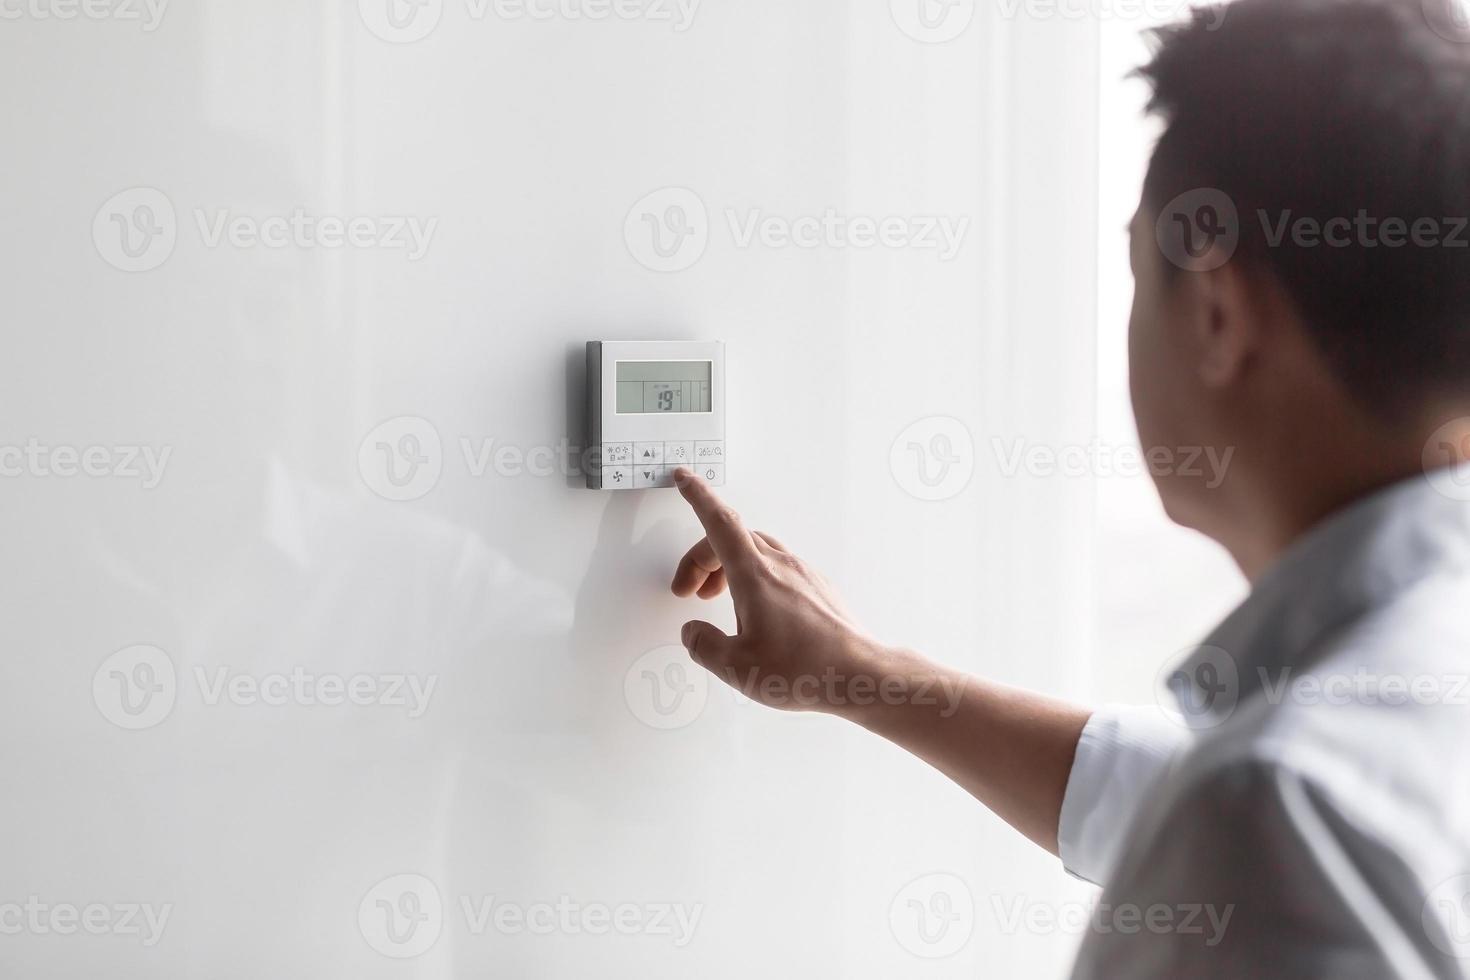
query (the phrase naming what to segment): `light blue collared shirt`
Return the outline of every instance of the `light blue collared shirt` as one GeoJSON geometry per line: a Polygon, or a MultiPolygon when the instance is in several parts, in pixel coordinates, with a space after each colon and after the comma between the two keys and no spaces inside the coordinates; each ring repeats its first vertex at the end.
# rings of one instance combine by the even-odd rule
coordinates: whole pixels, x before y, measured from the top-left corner
{"type": "Polygon", "coordinates": [[[1109,707],[1096,713],[1084,730],[1065,796],[1059,831],[1061,856],[1068,871],[1105,886],[1076,966],[1074,978],[1455,978],[1470,978],[1470,502],[1470,469],[1459,470],[1466,493],[1445,492],[1447,474],[1403,482],[1342,510],[1305,535],[1257,583],[1248,599],[1170,676],[1178,711],[1109,707]]]}

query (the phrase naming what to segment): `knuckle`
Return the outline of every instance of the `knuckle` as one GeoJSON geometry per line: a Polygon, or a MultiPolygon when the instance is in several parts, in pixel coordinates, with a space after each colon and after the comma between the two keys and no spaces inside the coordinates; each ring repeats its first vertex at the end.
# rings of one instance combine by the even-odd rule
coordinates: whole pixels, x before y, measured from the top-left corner
{"type": "Polygon", "coordinates": [[[801,576],[806,576],[806,567],[804,562],[796,556],[788,553],[777,553],[769,556],[767,560],[773,570],[782,572],[791,573],[801,576]]]}
{"type": "Polygon", "coordinates": [[[738,526],[740,523],[740,515],[734,508],[727,505],[720,505],[714,512],[713,516],[715,521],[721,525],[728,527],[738,526]]]}

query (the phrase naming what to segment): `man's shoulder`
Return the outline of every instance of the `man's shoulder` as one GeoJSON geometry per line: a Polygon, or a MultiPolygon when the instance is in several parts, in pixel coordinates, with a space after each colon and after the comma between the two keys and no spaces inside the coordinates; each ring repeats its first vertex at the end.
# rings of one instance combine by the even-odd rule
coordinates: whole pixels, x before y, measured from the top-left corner
{"type": "Polygon", "coordinates": [[[1452,761],[1453,746],[1470,745],[1470,618],[1463,613],[1470,594],[1470,579],[1438,576],[1402,593],[1394,601],[1332,631],[1297,664],[1255,670],[1258,687],[1240,715],[1239,732],[1234,732],[1235,752],[1309,774],[1323,765],[1343,764],[1369,775],[1399,773],[1421,761],[1432,763],[1420,775],[1434,781],[1452,761]]]}
{"type": "Polygon", "coordinates": [[[1470,768],[1463,764],[1462,749],[1470,743],[1470,628],[1452,602],[1463,602],[1463,584],[1444,579],[1410,591],[1394,602],[1336,631],[1299,666],[1285,666],[1256,673],[1252,690],[1220,727],[1202,735],[1176,768],[1176,793],[1228,807],[1232,800],[1261,807],[1269,796],[1283,812],[1306,806],[1341,833],[1388,847],[1427,876],[1437,872],[1448,853],[1470,853],[1470,827],[1464,819],[1470,800],[1470,768]]]}

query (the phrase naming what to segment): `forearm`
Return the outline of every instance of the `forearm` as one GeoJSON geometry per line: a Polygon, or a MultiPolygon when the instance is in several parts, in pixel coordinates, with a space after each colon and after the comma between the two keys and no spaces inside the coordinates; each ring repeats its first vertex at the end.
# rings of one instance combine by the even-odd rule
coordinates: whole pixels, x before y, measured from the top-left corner
{"type": "Polygon", "coordinates": [[[850,621],[829,583],[771,536],[746,529],[737,512],[722,503],[707,483],[688,470],[678,469],[675,481],[707,533],[681,560],[670,586],[675,595],[714,598],[729,584],[739,627],[734,636],[698,619],[685,624],[680,638],[694,661],[754,699],[780,709],[825,711],[847,717],[935,766],[1022,833],[1051,852],[1058,852],[1058,825],[1073,760],[1089,714],[1085,709],[992,683],[932,663],[913,653],[887,649],[868,640],[850,621]]]}
{"type": "Polygon", "coordinates": [[[1061,808],[1078,741],[1091,712],[1071,704],[991,682],[930,661],[912,652],[875,647],[862,653],[874,675],[910,696],[877,698],[872,703],[843,710],[840,714],[928,762],[1031,840],[1055,854],[1061,808]]]}

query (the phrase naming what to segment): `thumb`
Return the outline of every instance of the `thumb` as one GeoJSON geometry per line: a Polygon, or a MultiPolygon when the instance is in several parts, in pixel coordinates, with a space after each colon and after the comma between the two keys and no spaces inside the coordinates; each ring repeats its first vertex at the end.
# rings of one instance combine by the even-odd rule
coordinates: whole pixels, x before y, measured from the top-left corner
{"type": "Polygon", "coordinates": [[[689,621],[681,629],[681,641],[692,657],[698,663],[705,664],[721,661],[732,643],[732,638],[713,625],[703,621],[689,621]]]}

